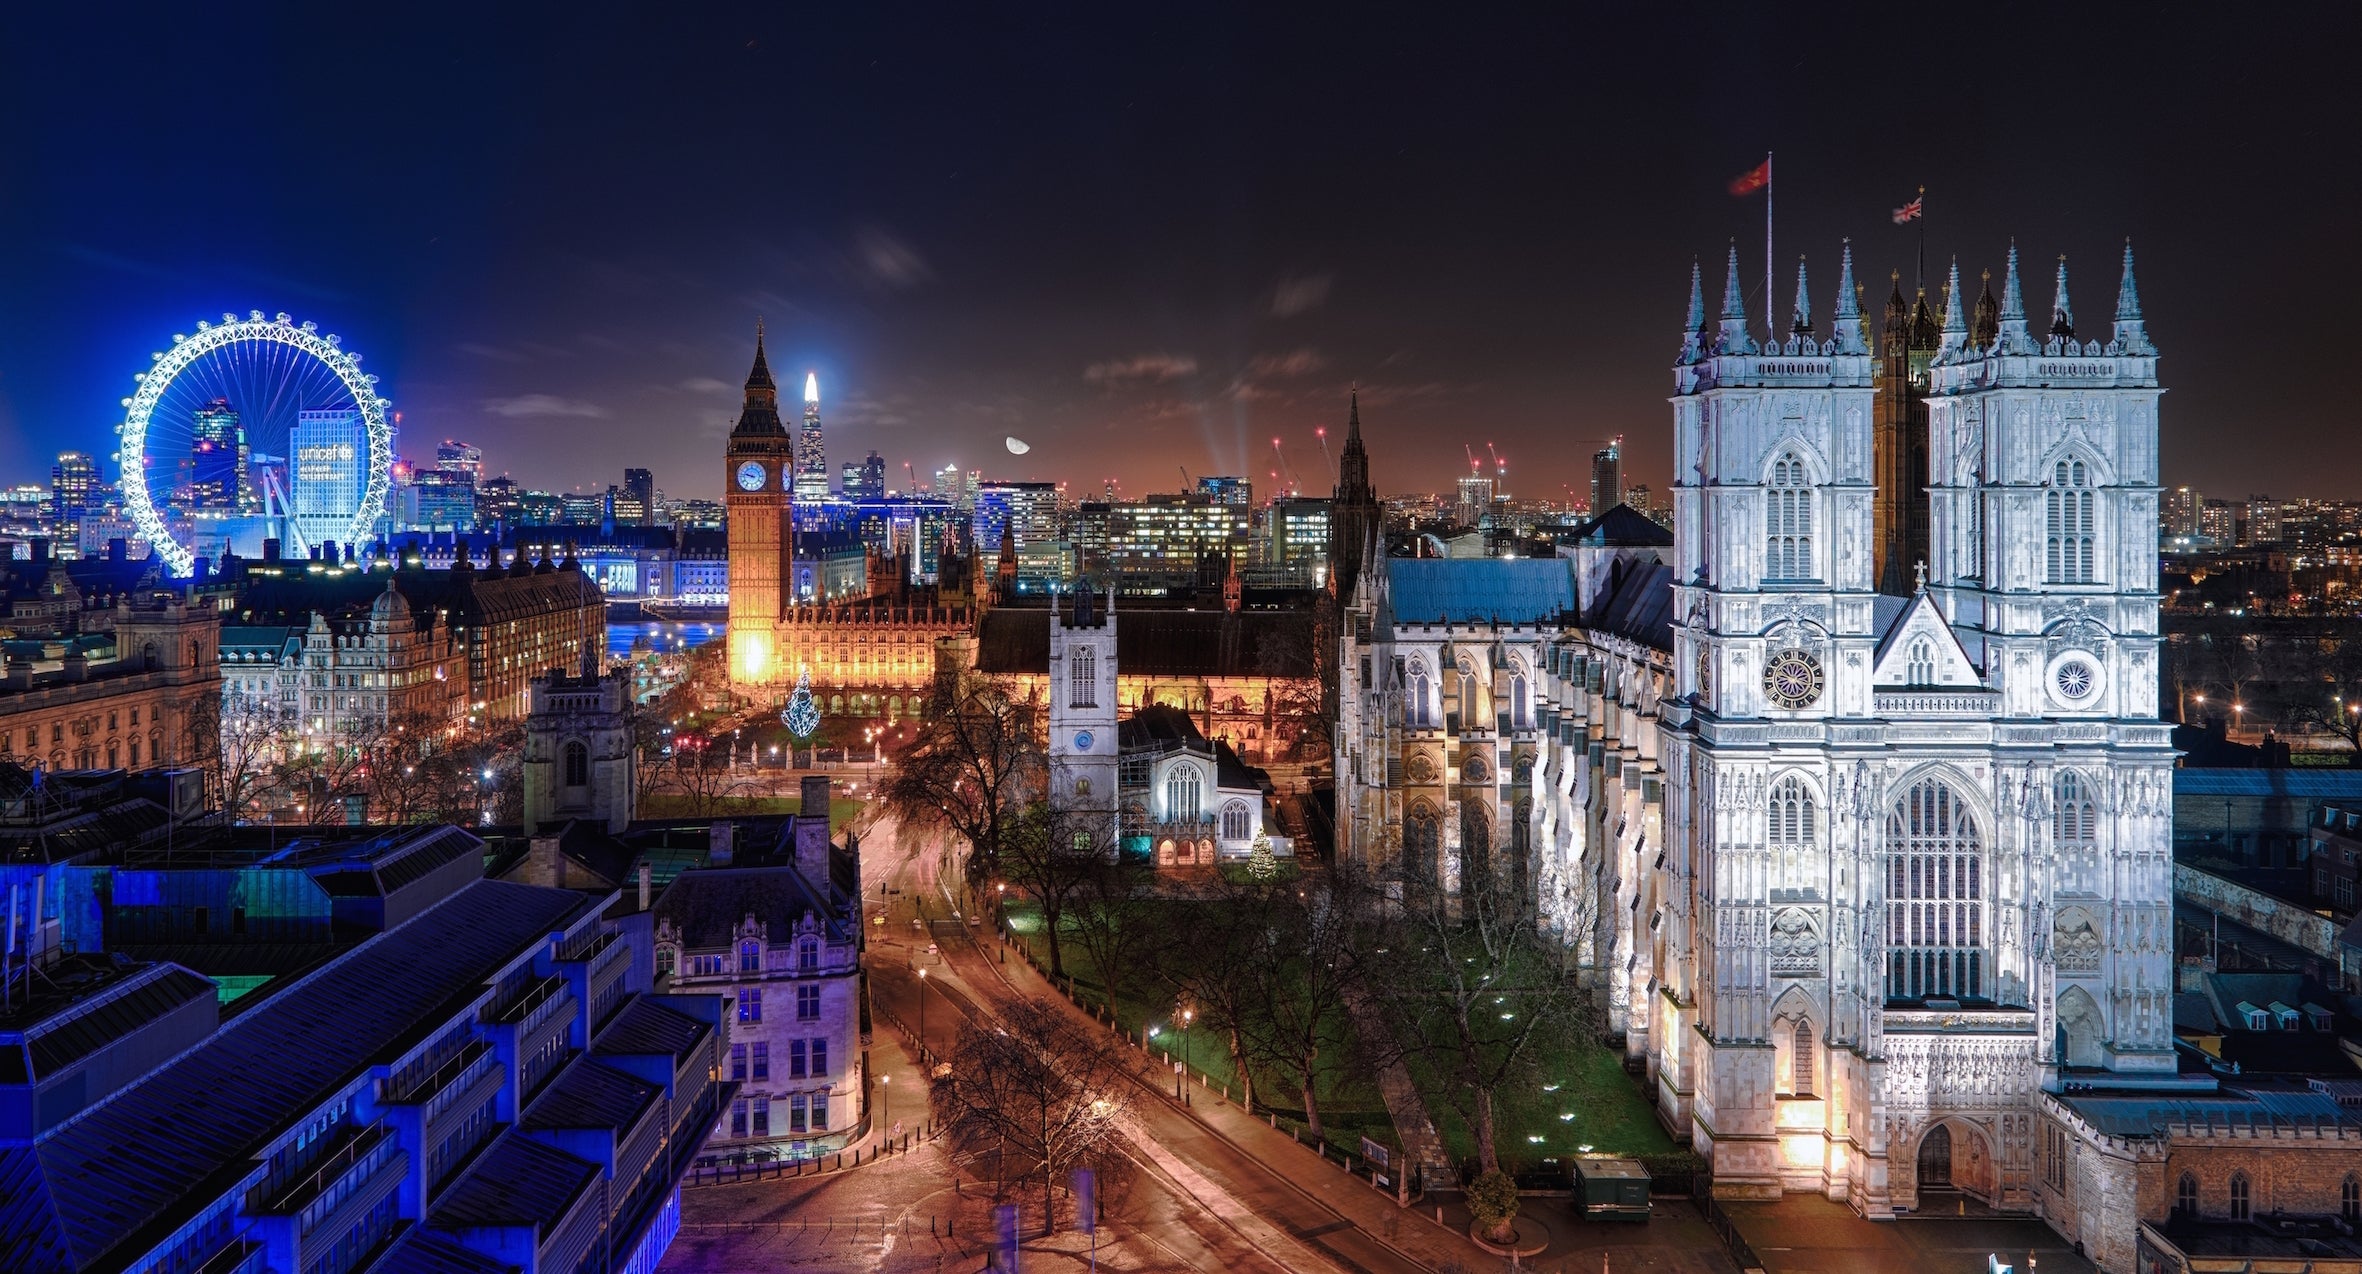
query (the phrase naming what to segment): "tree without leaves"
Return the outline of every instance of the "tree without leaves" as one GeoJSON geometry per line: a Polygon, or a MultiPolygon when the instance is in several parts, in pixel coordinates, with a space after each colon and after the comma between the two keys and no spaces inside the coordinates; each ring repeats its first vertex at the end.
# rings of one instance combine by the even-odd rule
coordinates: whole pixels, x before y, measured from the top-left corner
{"type": "Polygon", "coordinates": [[[1354,864],[1341,860],[1331,872],[1296,889],[1278,887],[1257,958],[1249,967],[1251,981],[1247,1036],[1249,1056],[1290,1077],[1302,1093],[1308,1125],[1316,1141],[1325,1134],[1316,1093],[1323,1079],[1341,1069],[1352,1035],[1347,1025],[1347,996],[1363,972],[1363,952],[1376,949],[1374,895],[1354,864]]]}
{"type": "Polygon", "coordinates": [[[1191,924],[1171,934],[1174,941],[1186,945],[1186,951],[1154,962],[1178,1005],[1185,1004],[1195,1013],[1195,1024],[1220,1033],[1233,1068],[1245,1084],[1244,1100],[1251,1110],[1253,1099],[1251,1069],[1247,1063],[1247,1040],[1259,988],[1258,963],[1266,958],[1266,938],[1276,906],[1279,887],[1237,884],[1219,876],[1204,898],[1191,905],[1191,924]]]}
{"type": "Polygon", "coordinates": [[[880,799],[908,827],[950,832],[971,848],[966,870],[970,883],[978,883],[999,869],[1004,842],[1042,788],[1047,761],[1035,731],[1038,714],[1034,704],[1016,699],[1007,685],[993,679],[964,673],[941,678],[911,741],[880,788],[880,799]]]}
{"type": "Polygon", "coordinates": [[[2347,765],[2362,765],[2362,643],[2342,636],[2325,635],[2292,640],[2286,667],[2296,695],[2285,711],[2290,724],[2315,728],[2344,741],[2348,745],[2347,765]]]}
{"type": "Polygon", "coordinates": [[[213,805],[233,819],[243,819],[249,804],[270,791],[282,751],[296,735],[297,722],[291,714],[251,697],[217,692],[207,694],[188,716],[185,755],[200,759],[213,805]]]}
{"type": "Polygon", "coordinates": [[[1384,969],[1374,980],[1398,1046],[1428,1058],[1441,1073],[1446,1098],[1470,1122],[1483,1172],[1500,1168],[1493,1101],[1502,1088],[1535,1080],[1544,1054],[1580,1044],[1596,1027],[1596,999],[1564,968],[1564,948],[1544,930],[1537,904],[1501,881],[1502,872],[1489,887],[1465,890],[1455,899],[1434,888],[1415,891],[1392,927],[1384,969]]]}
{"type": "Polygon", "coordinates": [[[1066,908],[1073,934],[1099,973],[1105,990],[1105,1006],[1112,1017],[1124,992],[1136,970],[1148,966],[1166,938],[1165,922],[1172,904],[1154,894],[1155,872],[1148,864],[1113,860],[1099,854],[1085,873],[1082,886],[1066,908]]]}
{"type": "Polygon", "coordinates": [[[727,751],[720,751],[701,737],[676,736],[675,751],[659,769],[658,790],[681,798],[691,817],[707,817],[716,813],[723,801],[738,792],[743,785],[733,770],[727,751]]]}
{"type": "Polygon", "coordinates": [[[1029,999],[1002,1008],[995,1021],[963,1020],[945,1073],[932,1082],[930,1112],[942,1126],[955,1162],[970,1167],[996,1156],[1004,1178],[1020,1188],[1040,1183],[1049,1230],[1055,1230],[1053,1188],[1084,1166],[1110,1177],[1123,1162],[1121,1124],[1129,1112],[1130,1080],[1125,1059],[1111,1037],[1082,1024],[1056,1005],[1029,999]]]}
{"type": "Polygon", "coordinates": [[[1042,909],[1050,956],[1050,972],[1057,977],[1064,977],[1062,933],[1068,910],[1105,863],[1104,850],[1088,828],[1097,815],[1072,815],[1042,800],[1029,805],[1000,831],[998,859],[1001,871],[1010,882],[1026,889],[1042,909]]]}

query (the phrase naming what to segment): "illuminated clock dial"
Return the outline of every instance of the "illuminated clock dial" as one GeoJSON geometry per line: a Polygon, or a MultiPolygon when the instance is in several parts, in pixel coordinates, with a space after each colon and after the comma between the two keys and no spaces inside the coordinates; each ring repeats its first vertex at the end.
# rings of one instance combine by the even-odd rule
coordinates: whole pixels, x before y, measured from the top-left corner
{"type": "Polygon", "coordinates": [[[1092,733],[1088,730],[1077,732],[1074,737],[1074,746],[1079,751],[1088,751],[1092,745],[1094,737],[1092,733]]]}
{"type": "Polygon", "coordinates": [[[1806,650],[1791,648],[1773,653],[1766,664],[1763,679],[1764,692],[1774,705],[1785,710],[1795,711],[1809,707],[1820,698],[1824,685],[1824,676],[1819,660],[1806,650]]]}
{"type": "Polygon", "coordinates": [[[747,491],[757,491],[765,485],[766,475],[764,467],[759,461],[750,460],[742,464],[737,470],[736,479],[741,489],[747,491]]]}

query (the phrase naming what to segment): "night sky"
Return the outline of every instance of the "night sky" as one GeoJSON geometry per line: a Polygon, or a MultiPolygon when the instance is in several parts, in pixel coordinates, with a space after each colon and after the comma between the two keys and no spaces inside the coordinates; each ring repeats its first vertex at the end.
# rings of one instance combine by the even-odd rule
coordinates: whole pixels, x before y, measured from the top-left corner
{"type": "Polygon", "coordinates": [[[1874,306],[1917,242],[1888,212],[1926,185],[1930,275],[1957,252],[1971,281],[2017,239],[2029,264],[2029,306],[2047,315],[2053,258],[2067,253],[2082,333],[2105,332],[2129,234],[2167,386],[2164,478],[2209,492],[2362,497],[2352,349],[2362,334],[2362,93],[2334,24],[2247,5],[2184,21],[2113,5],[2082,27],[2009,6],[1952,7],[1948,24],[1883,14],[1833,22],[1827,5],[1663,6],[1668,18],[1498,20],[1454,5],[1276,21],[1265,9],[1106,6],[1023,20],[873,8],[476,4],[414,19],[371,5],[20,6],[0,27],[0,481],[42,481],[61,446],[101,451],[148,353],[222,310],[285,310],[345,336],[401,412],[405,455],[452,435],[484,446],[489,469],[558,490],[649,466],[670,495],[714,495],[759,313],[782,381],[819,371],[832,467],[875,447],[900,486],[903,462],[1156,492],[1208,471],[1266,473],[1277,434],[1306,489],[1328,489],[1313,426],[1342,433],[1347,385],[1357,381],[1379,490],[1441,490],[1493,441],[1520,496],[1582,485],[1597,439],[1628,433],[1628,481],[1667,482],[1668,386],[1692,256],[1706,258],[1711,301],[1734,234],[1760,323],[1763,206],[1724,185],[1776,150],[1781,320],[1803,252],[1826,333],[1840,238],[1851,235],[1874,306]]]}

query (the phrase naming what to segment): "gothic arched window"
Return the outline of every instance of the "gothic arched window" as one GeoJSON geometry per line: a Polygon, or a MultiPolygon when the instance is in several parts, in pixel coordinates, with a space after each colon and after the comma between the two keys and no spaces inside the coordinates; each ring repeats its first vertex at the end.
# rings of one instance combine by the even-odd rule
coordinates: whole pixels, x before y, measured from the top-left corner
{"type": "Polygon", "coordinates": [[[1914,686],[1927,686],[1936,684],[1935,658],[1934,647],[1925,637],[1915,639],[1909,651],[1906,678],[1908,684],[1914,686]]]}
{"type": "Polygon", "coordinates": [[[2251,1208],[2249,1179],[2244,1172],[2234,1172],[2229,1182],[2230,1217],[2234,1220],[2246,1220],[2250,1217],[2251,1208]]]}
{"type": "Polygon", "coordinates": [[[2362,1180],[2349,1173],[2341,1184],[2340,1217],[2350,1224],[2362,1223],[2362,1180]]]}
{"type": "Polygon", "coordinates": [[[1814,1054],[1814,1032],[1809,1019],[1799,1019],[1793,1030],[1791,1057],[1791,1092],[1797,1096],[1813,1096],[1815,1075],[1814,1054]]]}
{"type": "Polygon", "coordinates": [[[1405,726],[1415,728],[1423,728],[1432,725],[1432,684],[1423,664],[1414,660],[1409,677],[1404,706],[1405,726]]]}
{"type": "Polygon", "coordinates": [[[569,741],[563,747],[564,785],[568,787],[586,786],[588,782],[588,757],[586,745],[578,741],[569,741]]]}
{"type": "Polygon", "coordinates": [[[2088,468],[2082,460],[2070,459],[2056,462],[2047,496],[2046,545],[2046,580],[2053,583],[2090,583],[2095,581],[2095,497],[2088,468]]]}
{"type": "Polygon", "coordinates": [[[1096,653],[1094,647],[1084,646],[1074,650],[1070,666],[1070,707],[1079,708],[1096,707],[1096,653]]]}
{"type": "Polygon", "coordinates": [[[2054,784],[2053,834],[2055,855],[2060,866],[2060,891],[2085,895],[2098,893],[2098,867],[2097,810],[2088,783],[2074,771],[2062,771],[2054,784]]]}
{"type": "Polygon", "coordinates": [[[1983,895],[1983,847],[1976,823],[1963,799],[1944,781],[1931,778],[1914,784],[1891,811],[1887,823],[1889,938],[1887,996],[1897,999],[1982,995],[1983,895]]]}
{"type": "Polygon", "coordinates": [[[2175,1210],[2184,1217],[2195,1218],[2199,1211],[2199,1189],[2197,1180],[2193,1173],[2183,1172],[2177,1182],[2175,1210]]]}
{"type": "Polygon", "coordinates": [[[1196,766],[1184,764],[1173,770],[1166,783],[1166,814],[1168,822],[1195,822],[1201,817],[1203,805],[1203,788],[1200,774],[1196,766]]]}
{"type": "Polygon", "coordinates": [[[1774,786],[1769,808],[1767,830],[1779,887],[1798,890],[1810,889],[1818,835],[1818,812],[1812,792],[1799,777],[1790,774],[1774,786]]]}
{"type": "Polygon", "coordinates": [[[1240,841],[1248,839],[1251,834],[1249,809],[1243,801],[1231,801],[1223,807],[1221,818],[1221,835],[1225,840],[1240,841]]]}
{"type": "Polygon", "coordinates": [[[1528,728],[1530,724],[1530,712],[1527,680],[1521,672],[1512,676],[1510,690],[1511,702],[1512,728],[1520,730],[1528,728]]]}
{"type": "Polygon", "coordinates": [[[1774,462],[1766,496],[1766,551],[1763,575],[1766,580],[1807,580],[1815,577],[1813,545],[1814,506],[1809,472],[1801,458],[1790,452],[1774,462]]]}

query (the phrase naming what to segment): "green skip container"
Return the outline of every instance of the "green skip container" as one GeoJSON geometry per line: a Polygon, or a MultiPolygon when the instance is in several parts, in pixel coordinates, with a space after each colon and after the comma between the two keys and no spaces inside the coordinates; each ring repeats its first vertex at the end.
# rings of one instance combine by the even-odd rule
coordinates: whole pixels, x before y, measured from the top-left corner
{"type": "Polygon", "coordinates": [[[1636,1160],[1603,1155],[1584,1155],[1575,1159],[1572,1166],[1574,1198],[1582,1214],[1588,1218],[1646,1221],[1650,1215],[1650,1177],[1645,1167],[1636,1160]]]}

